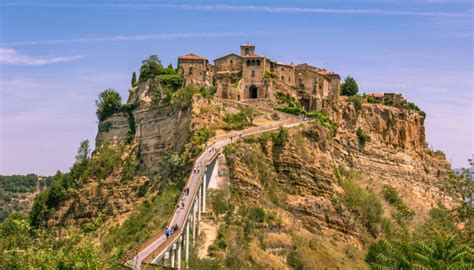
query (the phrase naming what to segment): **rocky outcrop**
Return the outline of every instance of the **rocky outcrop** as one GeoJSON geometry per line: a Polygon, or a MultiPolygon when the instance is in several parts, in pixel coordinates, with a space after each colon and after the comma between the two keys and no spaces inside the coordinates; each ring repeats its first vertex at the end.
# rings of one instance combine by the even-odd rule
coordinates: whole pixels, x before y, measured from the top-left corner
{"type": "MultiPolygon", "coordinates": [[[[423,122],[424,116],[412,111],[376,104],[364,104],[360,110],[356,110],[352,103],[342,102],[340,108],[334,110],[332,117],[337,125],[336,135],[332,138],[328,130],[315,123],[307,123],[302,127],[288,130],[289,135],[284,146],[276,145],[269,136],[265,136],[237,144],[235,153],[229,155],[230,181],[234,193],[243,198],[242,202],[267,206],[269,197],[282,212],[286,212],[301,224],[304,230],[324,239],[336,250],[335,244],[331,239],[336,237],[363,252],[369,236],[359,217],[355,215],[341,202],[344,192],[335,176],[335,168],[341,165],[360,173],[360,184],[364,189],[375,192],[381,199],[383,185],[388,184],[395,187],[403,201],[416,213],[409,228],[415,228],[427,219],[429,210],[441,203],[449,208],[458,204],[460,199],[453,191],[449,178],[450,165],[444,158],[431,152],[426,146],[423,122]],[[361,147],[356,132],[360,127],[370,139],[361,147]]],[[[285,228],[291,230],[293,225],[285,228]]]]}

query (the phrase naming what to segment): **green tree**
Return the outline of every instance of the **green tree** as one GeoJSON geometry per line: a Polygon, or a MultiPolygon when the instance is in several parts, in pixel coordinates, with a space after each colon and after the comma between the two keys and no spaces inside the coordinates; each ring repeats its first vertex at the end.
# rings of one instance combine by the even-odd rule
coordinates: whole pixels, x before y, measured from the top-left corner
{"type": "Polygon", "coordinates": [[[138,86],[137,85],[137,79],[136,74],[134,71],[132,74],[131,86],[134,87],[138,86]]]}
{"type": "Polygon", "coordinates": [[[159,75],[160,75],[163,68],[162,64],[160,60],[157,55],[151,55],[146,59],[142,61],[142,65],[140,69],[140,74],[139,81],[140,83],[148,81],[149,79],[154,78],[159,75]]]}
{"type": "Polygon", "coordinates": [[[122,103],[121,97],[119,93],[113,89],[110,88],[105,90],[99,94],[99,98],[96,102],[97,108],[96,114],[98,118],[99,121],[105,120],[108,117],[114,114],[115,113],[120,112],[122,108],[122,106],[121,101],[122,103]]]}
{"type": "Polygon", "coordinates": [[[76,163],[81,163],[88,160],[90,152],[91,151],[89,145],[89,140],[85,139],[87,140],[82,141],[75,157],[76,163]]]}
{"type": "Polygon", "coordinates": [[[358,86],[356,81],[352,77],[348,76],[349,77],[346,77],[344,82],[341,86],[341,94],[347,96],[352,96],[357,94],[358,92],[358,86]]]}
{"type": "Polygon", "coordinates": [[[436,232],[433,241],[429,243],[415,240],[411,241],[400,240],[392,241],[381,240],[378,244],[378,247],[369,249],[367,260],[372,269],[434,269],[438,270],[457,269],[474,269],[474,249],[466,245],[456,243],[456,234],[452,233],[447,234],[436,232]]]}

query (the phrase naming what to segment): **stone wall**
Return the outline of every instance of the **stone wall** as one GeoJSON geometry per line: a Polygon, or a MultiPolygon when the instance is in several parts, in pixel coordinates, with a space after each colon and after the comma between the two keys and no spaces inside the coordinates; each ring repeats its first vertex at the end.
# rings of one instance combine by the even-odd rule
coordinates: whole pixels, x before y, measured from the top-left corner
{"type": "Polygon", "coordinates": [[[209,73],[208,69],[207,60],[201,59],[178,59],[178,70],[179,74],[184,75],[185,85],[191,84],[198,85],[206,85],[206,84],[210,85],[211,82],[209,81],[212,76],[209,73]]]}
{"type": "Polygon", "coordinates": [[[214,74],[231,72],[232,73],[240,73],[242,70],[242,57],[239,56],[235,54],[229,54],[229,55],[219,58],[214,61],[214,74]]]}

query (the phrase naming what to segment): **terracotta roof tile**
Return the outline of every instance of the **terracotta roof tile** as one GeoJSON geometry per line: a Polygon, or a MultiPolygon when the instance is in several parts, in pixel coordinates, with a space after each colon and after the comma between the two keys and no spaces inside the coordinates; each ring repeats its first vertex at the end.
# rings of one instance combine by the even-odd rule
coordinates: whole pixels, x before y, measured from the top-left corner
{"type": "Polygon", "coordinates": [[[195,60],[207,60],[207,58],[197,55],[193,53],[190,53],[190,54],[179,56],[178,55],[178,59],[195,60]]]}

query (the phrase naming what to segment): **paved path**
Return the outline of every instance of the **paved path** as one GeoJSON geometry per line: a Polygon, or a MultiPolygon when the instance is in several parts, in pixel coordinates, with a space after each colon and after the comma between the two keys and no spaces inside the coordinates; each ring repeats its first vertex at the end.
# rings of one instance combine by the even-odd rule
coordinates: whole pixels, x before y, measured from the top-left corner
{"type": "Polygon", "coordinates": [[[214,142],[205,149],[196,160],[194,164],[194,168],[185,187],[189,189],[189,196],[182,192],[179,202],[179,207],[172,216],[169,226],[178,224],[179,228],[177,232],[174,233],[167,239],[163,231],[146,241],[139,250],[137,255],[127,264],[136,269],[140,269],[143,262],[151,262],[157,256],[168,249],[172,245],[182,232],[182,230],[189,212],[192,211],[193,201],[197,195],[199,188],[202,184],[202,180],[206,169],[206,165],[211,163],[218,155],[220,151],[227,145],[241,138],[250,136],[270,131],[278,130],[282,126],[288,128],[297,126],[304,121],[297,119],[292,119],[280,123],[276,125],[250,128],[243,131],[238,131],[216,137],[214,142]],[[194,169],[199,169],[199,173],[195,173],[194,169]],[[180,207],[182,202],[184,202],[184,208],[180,207]]]}

